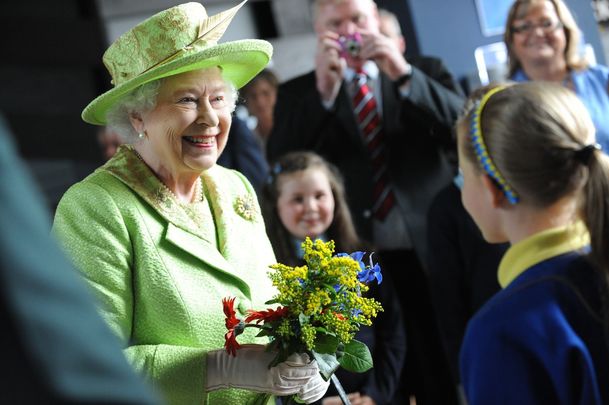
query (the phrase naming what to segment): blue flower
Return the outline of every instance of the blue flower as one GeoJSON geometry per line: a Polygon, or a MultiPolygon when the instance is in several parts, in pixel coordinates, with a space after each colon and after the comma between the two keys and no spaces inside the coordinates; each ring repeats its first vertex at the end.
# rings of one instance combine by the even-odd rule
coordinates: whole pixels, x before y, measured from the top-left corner
{"type": "Polygon", "coordinates": [[[363,264],[362,259],[365,254],[366,253],[361,251],[357,251],[350,254],[344,253],[339,253],[335,256],[340,257],[345,257],[349,256],[350,257],[358,263],[363,270],[365,267],[364,262],[363,264]]]}
{"type": "Polygon", "coordinates": [[[365,283],[369,283],[376,279],[378,284],[381,284],[382,280],[382,276],[381,269],[378,263],[373,263],[372,258],[373,252],[370,256],[370,263],[368,267],[363,263],[362,259],[366,252],[356,251],[349,255],[345,253],[341,253],[337,254],[338,257],[342,257],[349,256],[359,264],[361,270],[358,274],[358,281],[365,283]]]}
{"type": "Polygon", "coordinates": [[[376,279],[378,284],[381,284],[382,280],[382,276],[381,269],[378,263],[373,265],[371,262],[371,266],[366,267],[366,268],[358,273],[358,280],[363,283],[369,283],[376,279]]]}

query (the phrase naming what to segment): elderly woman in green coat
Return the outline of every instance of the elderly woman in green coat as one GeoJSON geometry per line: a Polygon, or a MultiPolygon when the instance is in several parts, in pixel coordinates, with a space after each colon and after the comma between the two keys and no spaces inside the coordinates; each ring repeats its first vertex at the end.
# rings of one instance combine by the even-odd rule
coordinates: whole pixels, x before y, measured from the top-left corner
{"type": "Polygon", "coordinates": [[[241,5],[210,17],[200,3],[187,3],[160,12],[122,35],[104,54],[104,62],[110,73],[114,87],[91,102],[81,114],[86,122],[113,127],[126,141],[113,158],[80,183],[71,187],[61,200],[56,213],[54,231],[100,300],[101,312],[116,334],[125,342],[125,354],[135,368],[145,374],[169,404],[240,404],[275,401],[269,395],[296,395],[307,403],[321,398],[328,385],[320,376],[317,365],[303,354],[294,356],[272,368],[267,367],[275,354],[264,351],[266,341],[248,330],[239,339],[244,345],[233,358],[223,348],[226,329],[222,298],[235,296],[241,316],[247,308],[262,308],[275,292],[265,272],[275,260],[265,229],[254,190],[242,174],[216,165],[216,160],[225,147],[236,99],[236,90],[257,74],[269,60],[273,49],[266,41],[250,40],[216,43],[241,5]]]}

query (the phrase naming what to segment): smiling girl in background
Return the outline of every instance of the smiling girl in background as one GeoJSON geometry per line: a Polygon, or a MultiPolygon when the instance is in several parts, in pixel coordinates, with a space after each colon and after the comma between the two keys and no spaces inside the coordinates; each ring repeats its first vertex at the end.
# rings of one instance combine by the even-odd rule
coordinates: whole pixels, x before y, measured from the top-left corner
{"type": "MultiPolygon", "coordinates": [[[[270,178],[263,190],[262,204],[269,237],[278,261],[292,266],[303,265],[301,243],[307,237],[313,239],[334,240],[337,253],[348,253],[365,248],[365,244],[357,237],[346,199],[342,179],[336,168],[315,153],[307,152],[294,152],[283,156],[272,166],[270,178]]],[[[379,285],[372,283],[368,295],[382,304],[385,311],[379,314],[372,326],[362,326],[355,338],[367,345],[373,356],[374,368],[366,373],[358,374],[339,369],[336,373],[349,397],[352,404],[367,405],[399,404],[403,402],[395,396],[400,373],[405,359],[406,339],[398,300],[390,280],[386,279],[379,285]]],[[[323,405],[341,404],[336,391],[331,387],[322,401],[323,405]]],[[[382,275],[387,278],[387,272],[382,275]]]]}

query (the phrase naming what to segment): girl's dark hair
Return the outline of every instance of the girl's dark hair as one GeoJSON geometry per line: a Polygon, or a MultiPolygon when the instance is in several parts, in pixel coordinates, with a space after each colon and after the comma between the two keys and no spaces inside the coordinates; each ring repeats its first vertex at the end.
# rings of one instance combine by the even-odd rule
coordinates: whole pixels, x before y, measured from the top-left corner
{"type": "Polygon", "coordinates": [[[265,81],[269,83],[273,88],[277,89],[279,85],[279,80],[276,74],[272,70],[268,69],[264,69],[260,72],[249,82],[239,91],[243,97],[247,97],[251,89],[257,82],[261,81],[265,81]]]}
{"type": "MultiPolygon", "coordinates": [[[[520,202],[539,208],[548,207],[563,197],[570,196],[577,198],[579,214],[589,230],[591,241],[590,260],[603,272],[605,279],[609,280],[609,163],[609,157],[597,150],[586,146],[594,144],[595,129],[585,106],[572,91],[556,84],[540,82],[528,82],[509,86],[489,98],[480,116],[480,129],[490,157],[497,169],[520,197],[520,202]]],[[[473,116],[478,113],[476,103],[493,85],[472,94],[463,115],[458,120],[459,145],[464,156],[482,172],[483,168],[478,162],[471,140],[470,128],[473,116]]]]}
{"type": "Polygon", "coordinates": [[[334,218],[326,234],[328,238],[334,240],[336,245],[336,252],[344,252],[348,253],[365,247],[363,242],[358,238],[347,203],[344,183],[338,169],[318,155],[311,152],[292,152],[281,157],[272,164],[269,178],[262,191],[261,205],[266,225],[267,233],[272,244],[278,262],[290,265],[301,264],[292,242],[292,237],[281,221],[278,214],[277,203],[280,193],[281,180],[283,176],[310,169],[319,169],[326,173],[332,192],[335,203],[334,218]]]}

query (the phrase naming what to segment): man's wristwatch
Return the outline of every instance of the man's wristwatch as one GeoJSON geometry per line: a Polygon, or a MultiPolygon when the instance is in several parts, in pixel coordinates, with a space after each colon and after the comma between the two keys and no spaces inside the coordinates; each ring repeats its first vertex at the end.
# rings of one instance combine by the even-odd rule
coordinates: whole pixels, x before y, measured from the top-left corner
{"type": "Polygon", "coordinates": [[[412,77],[412,71],[413,71],[412,67],[409,63],[407,66],[407,72],[395,80],[395,86],[399,88],[401,87],[409,81],[412,77]]]}

